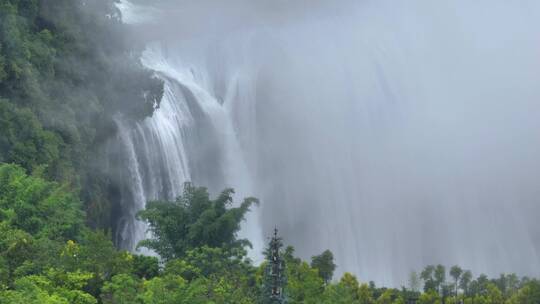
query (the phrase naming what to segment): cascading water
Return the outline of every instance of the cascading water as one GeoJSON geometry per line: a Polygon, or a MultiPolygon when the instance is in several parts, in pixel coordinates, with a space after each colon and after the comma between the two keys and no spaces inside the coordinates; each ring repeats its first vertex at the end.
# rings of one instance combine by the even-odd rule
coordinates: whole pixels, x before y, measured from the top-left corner
{"type": "MultiPolygon", "coordinates": [[[[147,237],[145,225],[135,218],[136,212],[144,208],[147,201],[161,199],[173,200],[181,194],[183,183],[188,182],[206,186],[214,194],[228,186],[228,181],[236,181],[235,189],[238,196],[248,196],[252,189],[249,176],[233,125],[225,104],[229,105],[232,101],[227,98],[221,102],[206,88],[203,80],[193,70],[181,65],[175,66],[166,60],[159,46],[148,47],[143,59],[144,65],[155,71],[164,82],[164,95],[159,108],[153,116],[133,126],[124,121],[120,116],[117,120],[118,138],[125,161],[124,166],[127,170],[121,180],[125,180],[121,204],[125,211],[119,225],[117,240],[123,247],[134,250],[138,242],[147,237]]],[[[255,216],[249,215],[248,222],[249,229],[242,235],[248,238],[260,249],[260,229],[255,216]]]]}
{"type": "Polygon", "coordinates": [[[409,271],[433,263],[458,264],[477,273],[517,272],[524,275],[540,275],[540,227],[536,218],[540,211],[540,84],[540,3],[534,0],[510,3],[502,0],[456,1],[269,1],[166,1],[152,5],[151,16],[142,16],[146,9],[124,11],[131,21],[138,24],[140,35],[159,41],[150,44],[142,61],[165,81],[165,95],[154,116],[134,126],[119,119],[119,140],[124,156],[124,216],[120,240],[129,249],[146,234],[133,215],[148,199],[176,197],[184,180],[208,186],[214,193],[227,186],[237,188],[239,197],[254,195],[263,201],[244,226],[242,233],[255,243],[255,254],[262,249],[262,236],[278,225],[287,243],[293,244],[301,256],[308,257],[328,248],[335,252],[339,271],[353,271],[362,278],[393,285],[404,284],[409,271]]]}

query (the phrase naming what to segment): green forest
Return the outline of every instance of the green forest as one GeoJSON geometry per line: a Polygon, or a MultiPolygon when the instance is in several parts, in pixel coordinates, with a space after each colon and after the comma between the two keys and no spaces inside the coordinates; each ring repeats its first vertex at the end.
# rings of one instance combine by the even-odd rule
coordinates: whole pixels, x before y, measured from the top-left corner
{"type": "Polygon", "coordinates": [[[257,199],[247,198],[237,207],[233,207],[233,189],[225,190],[213,200],[205,188],[186,184],[183,195],[173,202],[163,201],[152,202],[137,216],[148,223],[155,238],[141,242],[139,246],[152,250],[162,258],[138,255],[116,249],[107,231],[91,229],[84,221],[83,205],[77,194],[64,185],[36,176],[29,175],[19,165],[5,164],[0,166],[0,303],[126,303],[281,303],[442,304],[462,303],[471,304],[534,304],[540,302],[540,281],[528,278],[519,278],[514,274],[504,274],[493,280],[484,275],[475,276],[455,265],[448,270],[442,265],[429,265],[419,273],[413,272],[407,285],[399,289],[379,287],[372,282],[363,283],[350,273],[346,273],[340,278],[333,278],[336,267],[332,253],[328,250],[306,262],[296,257],[293,246],[283,247],[281,239],[271,239],[265,254],[267,261],[257,267],[247,256],[249,241],[236,238],[243,218],[257,199]],[[279,271],[271,269],[275,256],[279,262],[279,271]],[[281,291],[278,298],[272,291],[275,287],[281,291]],[[278,272],[279,280],[273,279],[278,272]]]}
{"type": "Polygon", "coordinates": [[[237,238],[241,223],[252,206],[260,203],[254,198],[247,198],[238,204],[233,203],[233,189],[226,189],[216,197],[211,197],[207,188],[185,183],[183,195],[172,201],[148,202],[146,209],[138,213],[139,219],[147,223],[154,238],[142,241],[138,247],[156,254],[140,255],[116,249],[112,239],[118,189],[99,165],[104,157],[103,145],[115,134],[115,114],[137,121],[152,114],[163,94],[163,83],[141,65],[139,58],[142,47],[128,39],[114,0],[0,0],[0,304],[81,304],[104,303],[116,304],[239,303],[347,303],[370,304],[540,304],[540,280],[504,273],[496,278],[474,274],[457,266],[430,265],[410,275],[409,282],[400,288],[381,287],[363,277],[358,278],[335,264],[332,252],[328,250],[306,261],[297,257],[293,246],[285,246],[287,235],[270,239],[265,253],[266,262],[256,266],[248,257],[249,240],[237,238]]]}

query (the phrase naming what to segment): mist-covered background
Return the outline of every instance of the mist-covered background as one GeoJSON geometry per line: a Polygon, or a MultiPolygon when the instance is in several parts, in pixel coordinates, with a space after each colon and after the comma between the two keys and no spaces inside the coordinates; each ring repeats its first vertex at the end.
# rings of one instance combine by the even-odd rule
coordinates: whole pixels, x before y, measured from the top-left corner
{"type": "Polygon", "coordinates": [[[477,273],[517,272],[524,275],[540,275],[540,199],[540,4],[536,1],[344,1],[168,1],[120,3],[124,21],[135,25],[134,35],[149,45],[142,61],[166,79],[165,100],[152,118],[140,125],[137,134],[126,135],[127,146],[134,146],[134,163],[185,164],[185,168],[174,167],[178,172],[139,172],[143,199],[177,194],[169,189],[163,192],[143,189],[156,176],[177,180],[190,179],[215,191],[225,186],[237,187],[240,195],[255,195],[263,202],[246,224],[243,233],[251,237],[257,253],[275,225],[288,244],[294,244],[300,256],[309,257],[329,248],[335,253],[339,272],[350,271],[363,278],[394,285],[405,284],[408,272],[433,263],[458,264],[477,273]],[[144,138],[158,139],[163,147],[151,148],[144,138]],[[174,142],[170,148],[162,140],[174,142]],[[140,160],[145,152],[149,160],[140,160]]]}

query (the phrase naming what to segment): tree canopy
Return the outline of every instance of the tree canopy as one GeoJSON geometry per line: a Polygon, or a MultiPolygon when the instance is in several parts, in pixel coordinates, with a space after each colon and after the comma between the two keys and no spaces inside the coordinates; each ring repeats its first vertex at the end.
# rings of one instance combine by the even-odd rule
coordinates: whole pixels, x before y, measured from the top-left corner
{"type": "MultiPolygon", "coordinates": [[[[153,221],[155,232],[160,231],[159,248],[172,248],[167,259],[137,255],[119,250],[113,246],[109,232],[93,231],[83,223],[84,215],[76,193],[60,183],[47,181],[43,177],[27,175],[21,166],[0,164],[0,303],[68,303],[72,304],[119,303],[139,304],[154,303],[174,304],[181,303],[262,303],[265,298],[265,286],[269,286],[270,262],[275,255],[267,255],[267,261],[257,266],[246,256],[245,241],[237,239],[236,233],[247,210],[257,200],[249,199],[240,204],[233,203],[231,190],[225,190],[216,199],[211,199],[206,189],[187,185],[184,195],[174,202],[150,203],[141,215],[153,221]],[[181,231],[184,235],[173,235],[173,231],[181,231]],[[197,237],[197,243],[188,237],[197,237]]],[[[296,256],[292,245],[278,250],[283,279],[283,303],[404,304],[415,298],[418,304],[499,304],[537,304],[540,300],[540,281],[508,274],[491,279],[484,275],[473,277],[472,272],[452,267],[449,272],[452,281],[448,282],[445,266],[427,266],[421,273],[426,292],[421,293],[415,288],[387,288],[361,282],[352,274],[345,272],[337,282],[331,280],[335,267],[332,253],[327,251],[313,257],[310,264],[296,256]]]]}
{"type": "Polygon", "coordinates": [[[319,274],[325,283],[328,284],[332,279],[336,266],[334,263],[334,259],[333,254],[330,250],[325,250],[322,254],[312,257],[311,266],[313,268],[318,269],[319,274]]]}
{"type": "Polygon", "coordinates": [[[237,240],[237,233],[240,229],[241,223],[252,204],[259,202],[254,198],[247,198],[237,207],[233,207],[233,189],[225,189],[216,199],[212,200],[206,188],[194,186],[187,182],[184,186],[183,195],[172,202],[168,201],[157,201],[148,203],[146,209],[138,212],[138,218],[148,223],[153,238],[142,241],[139,246],[146,247],[155,251],[165,260],[184,257],[189,250],[204,246],[215,248],[224,248],[229,250],[242,249],[250,243],[246,240],[237,240]]]}

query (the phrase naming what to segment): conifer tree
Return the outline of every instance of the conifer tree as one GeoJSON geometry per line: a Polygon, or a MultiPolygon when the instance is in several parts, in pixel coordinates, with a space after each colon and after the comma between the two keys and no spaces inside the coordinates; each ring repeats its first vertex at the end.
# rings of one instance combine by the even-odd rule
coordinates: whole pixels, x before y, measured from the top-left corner
{"type": "Polygon", "coordinates": [[[263,286],[261,304],[283,304],[287,303],[284,290],[287,283],[286,275],[285,262],[282,255],[281,249],[283,246],[282,239],[277,234],[278,230],[274,229],[274,234],[270,241],[268,248],[265,251],[266,262],[267,262],[264,273],[263,280],[263,286]]]}

